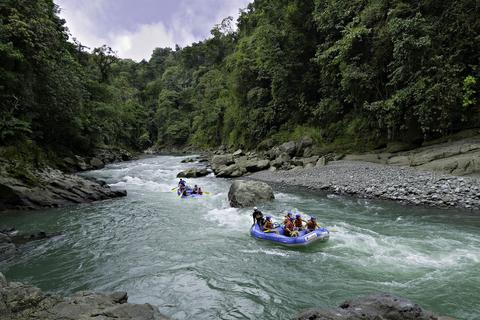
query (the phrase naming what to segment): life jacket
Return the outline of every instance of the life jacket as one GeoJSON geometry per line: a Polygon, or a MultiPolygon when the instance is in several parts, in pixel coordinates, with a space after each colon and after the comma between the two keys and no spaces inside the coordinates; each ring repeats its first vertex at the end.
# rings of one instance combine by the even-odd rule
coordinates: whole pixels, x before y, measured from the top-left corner
{"type": "Polygon", "coordinates": [[[303,227],[303,220],[296,218],[294,221],[294,226],[299,228],[303,227]]]}
{"type": "Polygon", "coordinates": [[[307,229],[314,230],[318,227],[318,225],[315,221],[309,220],[308,220],[306,225],[307,229]]]}
{"type": "Polygon", "coordinates": [[[294,227],[293,223],[289,220],[288,221],[285,225],[284,228],[284,232],[286,236],[291,236],[291,234],[293,231],[294,227]]]}
{"type": "Polygon", "coordinates": [[[286,225],[289,220],[290,222],[290,217],[289,216],[285,216],[283,222],[284,225],[286,225]]]}
{"type": "Polygon", "coordinates": [[[273,229],[273,225],[272,221],[266,221],[264,225],[264,229],[273,229]]]}

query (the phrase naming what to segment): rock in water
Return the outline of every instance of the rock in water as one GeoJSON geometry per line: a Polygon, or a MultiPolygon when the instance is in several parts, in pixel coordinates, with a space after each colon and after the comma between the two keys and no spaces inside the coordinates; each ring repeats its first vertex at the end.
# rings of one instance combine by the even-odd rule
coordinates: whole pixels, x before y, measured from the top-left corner
{"type": "Polygon", "coordinates": [[[201,177],[205,176],[209,174],[209,172],[207,169],[203,168],[199,169],[200,168],[191,168],[187,169],[178,173],[177,176],[179,178],[194,178],[201,177]]]}
{"type": "Polygon", "coordinates": [[[238,180],[233,182],[231,186],[228,194],[228,198],[231,206],[238,208],[252,206],[259,203],[264,202],[270,201],[274,199],[274,194],[272,188],[267,184],[263,182],[255,181],[250,181],[238,180]]]}
{"type": "Polygon", "coordinates": [[[131,319],[140,320],[167,320],[167,318],[161,314],[157,308],[149,304],[133,304],[127,303],[128,296],[126,292],[105,293],[83,292],[79,292],[70,297],[60,297],[45,294],[38,288],[20,283],[8,283],[3,275],[0,272],[0,320],[29,319],[41,319],[45,320],[62,319],[118,319],[127,320],[131,319]]]}
{"type": "Polygon", "coordinates": [[[11,238],[6,234],[0,232],[0,261],[10,257],[15,254],[17,250],[15,244],[13,244],[11,238]]]}
{"type": "Polygon", "coordinates": [[[335,320],[375,320],[379,319],[392,320],[436,320],[440,318],[434,316],[432,312],[423,309],[418,305],[406,299],[383,293],[374,295],[359,299],[346,301],[337,308],[333,309],[327,309],[309,310],[301,313],[294,319],[301,320],[312,320],[316,319],[335,320]]]}
{"type": "Polygon", "coordinates": [[[49,207],[58,207],[72,204],[89,202],[123,196],[126,196],[126,191],[119,191],[111,190],[108,186],[93,179],[87,179],[79,176],[61,173],[61,171],[50,168],[46,168],[32,173],[35,177],[34,182],[25,181],[11,177],[0,177],[0,210],[17,209],[35,209],[49,207]]]}

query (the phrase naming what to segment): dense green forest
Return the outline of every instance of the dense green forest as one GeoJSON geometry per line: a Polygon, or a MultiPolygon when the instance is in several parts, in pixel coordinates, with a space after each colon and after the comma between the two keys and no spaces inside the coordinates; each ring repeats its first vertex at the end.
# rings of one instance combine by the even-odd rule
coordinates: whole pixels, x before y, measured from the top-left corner
{"type": "Polygon", "coordinates": [[[391,141],[417,143],[447,135],[466,128],[478,127],[480,123],[480,8],[477,0],[443,1],[423,0],[256,0],[243,11],[237,23],[228,18],[213,28],[208,39],[184,48],[157,48],[148,61],[137,62],[117,58],[113,50],[106,46],[89,50],[76,41],[69,42],[65,21],[58,17],[59,9],[51,0],[3,0],[0,5],[0,144],[5,145],[31,144],[57,152],[87,153],[94,147],[113,145],[139,150],[151,147],[192,146],[198,148],[211,148],[219,146],[252,148],[309,134],[319,146],[357,150],[378,148],[391,141]]]}

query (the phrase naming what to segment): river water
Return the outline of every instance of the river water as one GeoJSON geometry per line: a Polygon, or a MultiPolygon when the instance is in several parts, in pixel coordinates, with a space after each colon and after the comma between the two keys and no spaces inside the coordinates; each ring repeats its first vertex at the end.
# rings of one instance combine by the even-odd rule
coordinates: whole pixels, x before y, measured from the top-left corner
{"type": "Polygon", "coordinates": [[[11,280],[31,283],[51,293],[69,294],[78,290],[127,291],[131,302],[153,304],[173,319],[290,319],[297,311],[312,307],[333,307],[348,299],[372,293],[388,292],[404,296],[437,313],[463,319],[479,319],[480,312],[480,215],[467,212],[416,208],[326,194],[313,194],[303,190],[275,186],[276,201],[258,207],[279,221],[286,210],[295,208],[302,212],[315,214],[321,224],[332,230],[331,237],[327,243],[301,249],[294,249],[256,240],[248,235],[252,221],[250,209],[231,209],[226,198],[231,180],[208,177],[187,180],[202,186],[211,194],[201,198],[179,199],[171,189],[177,184],[176,173],[192,165],[180,163],[182,157],[162,156],[110,165],[103,169],[86,174],[106,180],[114,188],[128,189],[128,197],[66,208],[32,212],[11,213],[0,216],[0,226],[14,226],[24,232],[40,230],[59,235],[51,239],[28,244],[14,260],[0,264],[0,270],[11,280]]]}

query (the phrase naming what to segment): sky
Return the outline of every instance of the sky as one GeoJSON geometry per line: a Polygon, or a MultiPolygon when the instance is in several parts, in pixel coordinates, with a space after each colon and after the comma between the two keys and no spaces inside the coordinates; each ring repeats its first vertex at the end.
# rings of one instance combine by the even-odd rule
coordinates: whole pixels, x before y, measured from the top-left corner
{"type": "Polygon", "coordinates": [[[176,44],[183,47],[208,37],[213,26],[221,22],[225,17],[232,16],[237,19],[241,8],[246,8],[250,0],[53,0],[61,9],[60,16],[66,20],[70,33],[84,45],[91,48],[97,47],[106,44],[116,51],[118,56],[122,58],[130,58],[137,61],[144,59],[148,60],[154,48],[161,47],[170,47],[174,48],[176,44]]]}

